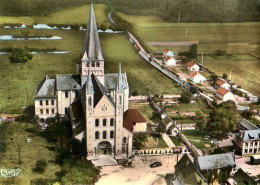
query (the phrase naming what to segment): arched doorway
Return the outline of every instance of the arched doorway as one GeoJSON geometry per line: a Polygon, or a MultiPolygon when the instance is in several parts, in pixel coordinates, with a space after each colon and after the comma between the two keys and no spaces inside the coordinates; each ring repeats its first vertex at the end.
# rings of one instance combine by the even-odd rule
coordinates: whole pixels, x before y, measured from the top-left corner
{"type": "Polygon", "coordinates": [[[106,155],[111,155],[112,153],[112,147],[110,143],[106,141],[103,141],[99,143],[97,147],[97,154],[106,155]]]}

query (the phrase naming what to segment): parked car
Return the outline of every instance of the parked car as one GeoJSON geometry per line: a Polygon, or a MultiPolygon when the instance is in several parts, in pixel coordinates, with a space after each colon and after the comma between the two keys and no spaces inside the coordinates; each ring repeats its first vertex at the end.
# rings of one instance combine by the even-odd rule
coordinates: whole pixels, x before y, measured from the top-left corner
{"type": "Polygon", "coordinates": [[[160,162],[155,162],[149,165],[151,166],[149,167],[153,168],[157,167],[162,166],[162,163],[160,162]]]}

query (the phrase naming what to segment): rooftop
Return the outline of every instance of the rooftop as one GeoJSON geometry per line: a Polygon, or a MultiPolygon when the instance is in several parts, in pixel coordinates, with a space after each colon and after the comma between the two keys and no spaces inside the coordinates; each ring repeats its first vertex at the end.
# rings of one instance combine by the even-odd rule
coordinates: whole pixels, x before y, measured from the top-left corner
{"type": "Polygon", "coordinates": [[[260,129],[255,129],[257,130],[247,130],[244,132],[243,141],[259,140],[260,140],[260,129]]]}
{"type": "Polygon", "coordinates": [[[80,77],[79,75],[65,74],[58,74],[56,77],[56,88],[58,91],[61,90],[79,90],[81,88],[80,81],[80,77]]]}
{"type": "Polygon", "coordinates": [[[192,61],[188,62],[186,65],[188,66],[186,67],[191,67],[195,65],[196,64],[192,61]]]}
{"type": "Polygon", "coordinates": [[[134,127],[135,123],[146,123],[146,120],[142,115],[137,109],[128,109],[125,114],[124,117],[123,124],[125,128],[132,132],[133,132],[134,127]]]}
{"type": "Polygon", "coordinates": [[[216,85],[221,86],[227,82],[221,79],[218,79],[216,83],[216,85]]]}
{"type": "Polygon", "coordinates": [[[219,89],[218,87],[217,93],[223,96],[229,92],[227,89],[220,87],[219,89]]]}
{"type": "Polygon", "coordinates": [[[55,97],[55,79],[50,79],[46,74],[46,76],[43,80],[39,85],[36,91],[36,96],[34,97],[55,97]]]}
{"type": "Polygon", "coordinates": [[[240,124],[244,127],[249,130],[253,130],[260,129],[258,127],[249,121],[244,118],[243,118],[239,121],[239,125],[240,124]]]}
{"type": "Polygon", "coordinates": [[[189,75],[191,76],[189,77],[194,77],[199,74],[199,73],[195,71],[193,73],[192,71],[189,75]]]}
{"type": "Polygon", "coordinates": [[[200,170],[216,169],[223,168],[228,166],[232,166],[236,165],[234,158],[232,153],[224,153],[224,154],[206,155],[207,156],[198,157],[196,160],[196,162],[200,170]]]}

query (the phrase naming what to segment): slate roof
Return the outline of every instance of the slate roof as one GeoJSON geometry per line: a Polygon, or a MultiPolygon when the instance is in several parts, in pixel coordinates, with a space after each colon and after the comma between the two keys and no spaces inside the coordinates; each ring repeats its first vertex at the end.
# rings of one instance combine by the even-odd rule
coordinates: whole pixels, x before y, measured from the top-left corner
{"type": "Polygon", "coordinates": [[[246,129],[250,130],[254,130],[259,129],[258,127],[249,121],[244,118],[242,118],[239,122],[239,124],[246,128],[246,129]]]}
{"type": "Polygon", "coordinates": [[[217,93],[221,95],[222,96],[223,96],[229,92],[227,89],[221,87],[217,89],[217,93]]]}
{"type": "Polygon", "coordinates": [[[146,120],[140,112],[136,109],[128,109],[125,114],[124,116],[123,125],[125,128],[132,132],[133,132],[134,127],[135,123],[146,123],[146,120]]]}
{"type": "Polygon", "coordinates": [[[43,97],[56,97],[55,92],[55,79],[50,79],[46,74],[46,76],[39,85],[36,90],[35,96],[36,98],[43,97]]]}
{"type": "Polygon", "coordinates": [[[260,129],[255,129],[257,130],[248,130],[244,131],[243,141],[259,140],[260,140],[260,129]]]}
{"type": "Polygon", "coordinates": [[[80,81],[80,75],[64,74],[60,74],[56,75],[56,88],[58,91],[61,90],[79,90],[81,88],[80,81]]]}
{"type": "Polygon", "coordinates": [[[236,165],[236,164],[233,157],[232,153],[226,153],[222,154],[208,155],[196,158],[196,164],[200,170],[204,170],[215,169],[223,168],[228,166],[232,166],[236,165]]]}
{"type": "MultiPolygon", "coordinates": [[[[108,90],[112,90],[116,89],[117,84],[118,80],[118,75],[119,77],[118,73],[108,73],[106,74],[105,75],[105,85],[108,90]]],[[[123,80],[122,80],[124,88],[127,88],[128,87],[127,82],[128,84],[127,79],[126,73],[123,73],[122,76],[123,80]]]]}
{"type": "Polygon", "coordinates": [[[86,34],[82,51],[83,60],[96,61],[104,61],[99,37],[98,32],[95,16],[93,4],[92,3],[88,19],[87,25],[86,34]]]}

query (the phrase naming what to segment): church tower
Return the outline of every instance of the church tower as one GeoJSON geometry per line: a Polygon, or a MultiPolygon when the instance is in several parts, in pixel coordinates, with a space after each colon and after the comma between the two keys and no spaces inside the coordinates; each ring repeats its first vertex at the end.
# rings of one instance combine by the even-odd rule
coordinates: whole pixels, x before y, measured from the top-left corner
{"type": "Polygon", "coordinates": [[[89,16],[86,30],[86,34],[82,51],[81,55],[82,57],[80,62],[78,72],[80,76],[81,74],[81,85],[85,85],[87,77],[89,72],[95,75],[104,86],[104,60],[103,56],[97,27],[96,22],[93,4],[92,3],[89,16]]]}
{"type": "Polygon", "coordinates": [[[86,141],[87,155],[88,155],[92,156],[95,152],[93,150],[93,142],[92,142],[94,138],[93,127],[94,127],[93,123],[94,119],[94,90],[92,80],[92,76],[91,72],[88,72],[87,82],[86,83],[84,87],[85,87],[85,110],[86,117],[85,115],[86,121],[86,141]]]}
{"type": "Polygon", "coordinates": [[[122,154],[122,148],[123,130],[123,115],[124,103],[123,98],[124,100],[123,94],[124,96],[124,90],[122,74],[121,69],[121,64],[120,62],[119,67],[118,81],[117,83],[115,101],[116,107],[116,113],[115,118],[116,116],[115,133],[115,152],[116,156],[120,157],[122,154]]]}

